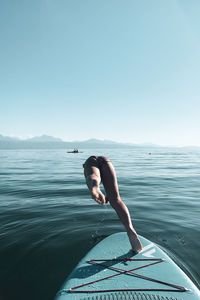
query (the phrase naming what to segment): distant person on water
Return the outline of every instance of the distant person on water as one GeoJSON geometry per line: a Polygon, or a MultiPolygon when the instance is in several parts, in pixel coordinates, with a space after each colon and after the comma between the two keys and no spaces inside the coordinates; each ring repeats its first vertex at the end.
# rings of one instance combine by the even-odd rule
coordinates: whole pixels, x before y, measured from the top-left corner
{"type": "Polygon", "coordinates": [[[84,169],[84,173],[86,180],[87,185],[91,193],[92,198],[99,204],[104,205],[109,201],[111,205],[115,210],[121,221],[125,227],[132,247],[133,251],[137,253],[142,250],[142,245],[132,224],[130,216],[128,209],[121,199],[119,193],[117,179],[115,171],[113,165],[109,159],[103,156],[90,156],[83,165],[84,169]],[[103,183],[106,194],[106,196],[102,193],[99,186],[101,181],[103,183]]]}

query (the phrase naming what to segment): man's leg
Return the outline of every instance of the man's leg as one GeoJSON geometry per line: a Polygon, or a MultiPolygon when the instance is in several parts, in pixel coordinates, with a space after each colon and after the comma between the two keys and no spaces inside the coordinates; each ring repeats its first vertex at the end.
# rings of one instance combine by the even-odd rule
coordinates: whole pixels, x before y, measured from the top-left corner
{"type": "Polygon", "coordinates": [[[95,158],[90,158],[85,162],[84,167],[84,173],[86,180],[87,185],[91,193],[92,197],[97,203],[102,204],[102,205],[106,203],[105,197],[101,191],[99,187],[101,180],[100,172],[97,166],[98,166],[96,161],[95,158]]]}
{"type": "Polygon", "coordinates": [[[121,199],[120,198],[117,180],[116,174],[113,166],[111,162],[107,162],[109,163],[104,164],[101,169],[101,178],[105,189],[106,195],[107,198],[111,205],[115,210],[119,218],[125,227],[133,250],[135,252],[139,252],[142,250],[142,246],[135,230],[133,227],[128,209],[121,199]]]}

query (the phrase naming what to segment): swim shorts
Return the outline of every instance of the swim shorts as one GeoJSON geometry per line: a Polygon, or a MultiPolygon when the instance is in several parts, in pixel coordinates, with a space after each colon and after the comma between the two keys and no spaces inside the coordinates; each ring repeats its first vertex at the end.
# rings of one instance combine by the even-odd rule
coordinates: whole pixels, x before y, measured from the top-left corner
{"type": "Polygon", "coordinates": [[[102,167],[102,166],[107,163],[110,162],[109,158],[102,156],[90,156],[83,165],[84,168],[86,162],[90,162],[92,166],[92,162],[94,162],[94,165],[99,168],[100,171],[102,167]]]}

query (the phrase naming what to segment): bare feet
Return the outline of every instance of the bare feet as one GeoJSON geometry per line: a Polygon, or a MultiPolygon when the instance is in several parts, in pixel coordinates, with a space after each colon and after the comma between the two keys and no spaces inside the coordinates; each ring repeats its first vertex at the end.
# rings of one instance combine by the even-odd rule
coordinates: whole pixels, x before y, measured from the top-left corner
{"type": "Polygon", "coordinates": [[[104,205],[106,204],[106,200],[104,194],[103,194],[98,186],[93,186],[91,189],[91,194],[93,199],[98,203],[104,205]]]}
{"type": "Polygon", "coordinates": [[[134,231],[135,230],[131,230],[127,232],[132,248],[133,251],[137,253],[139,253],[142,249],[142,245],[137,235],[134,231]]]}

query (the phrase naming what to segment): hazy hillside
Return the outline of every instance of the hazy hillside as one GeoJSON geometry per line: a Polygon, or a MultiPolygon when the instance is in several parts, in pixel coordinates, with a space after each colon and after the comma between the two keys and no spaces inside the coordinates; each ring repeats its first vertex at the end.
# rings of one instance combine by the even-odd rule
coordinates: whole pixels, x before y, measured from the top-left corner
{"type": "MultiPolygon", "coordinates": [[[[0,149],[67,149],[72,150],[75,148],[81,149],[84,148],[106,148],[104,147],[110,148],[117,147],[121,148],[122,147],[131,147],[136,146],[134,147],[148,146],[148,144],[139,145],[137,144],[130,144],[120,143],[112,141],[106,140],[91,139],[84,141],[79,141],[67,142],[62,140],[62,139],[50,136],[44,135],[23,140],[13,137],[8,137],[0,135],[0,149]]],[[[155,147],[151,143],[150,147],[155,147]]]]}

